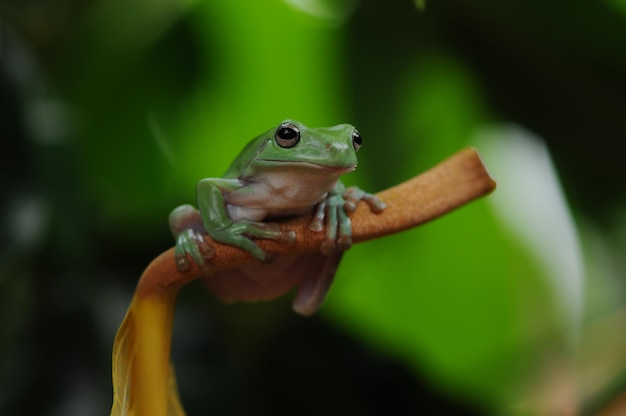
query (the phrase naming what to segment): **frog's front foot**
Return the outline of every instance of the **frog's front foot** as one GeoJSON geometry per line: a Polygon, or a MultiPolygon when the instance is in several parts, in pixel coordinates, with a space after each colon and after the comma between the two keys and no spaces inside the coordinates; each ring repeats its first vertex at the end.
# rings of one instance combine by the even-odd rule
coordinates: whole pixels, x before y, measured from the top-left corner
{"type": "Polygon", "coordinates": [[[179,271],[185,271],[189,269],[190,265],[187,255],[187,253],[205,274],[210,274],[211,270],[209,265],[206,260],[208,260],[214,255],[215,251],[205,240],[203,234],[193,229],[185,229],[178,233],[176,240],[175,255],[176,266],[179,271]]]}
{"type": "Polygon", "coordinates": [[[296,235],[294,231],[290,230],[282,230],[278,224],[244,220],[234,222],[227,227],[221,230],[212,230],[210,234],[214,240],[227,244],[236,246],[245,250],[258,260],[264,263],[270,262],[275,258],[275,254],[263,251],[251,238],[269,239],[276,241],[282,244],[289,245],[293,244],[296,239],[296,235]]]}
{"type": "Polygon", "coordinates": [[[360,201],[365,201],[369,206],[372,212],[378,213],[384,210],[386,206],[377,196],[365,192],[357,187],[350,187],[340,194],[331,195],[317,206],[314,216],[308,227],[313,231],[321,232],[326,225],[326,238],[320,249],[323,254],[328,255],[337,251],[344,251],[350,248],[352,244],[352,232],[350,219],[348,213],[355,211],[357,206],[360,201]]]}
{"type": "Polygon", "coordinates": [[[361,200],[365,201],[369,206],[371,211],[375,213],[380,213],[386,208],[386,204],[377,197],[376,195],[368,193],[355,186],[351,186],[344,191],[342,195],[345,201],[344,209],[349,212],[354,212],[358,204],[361,200]]]}

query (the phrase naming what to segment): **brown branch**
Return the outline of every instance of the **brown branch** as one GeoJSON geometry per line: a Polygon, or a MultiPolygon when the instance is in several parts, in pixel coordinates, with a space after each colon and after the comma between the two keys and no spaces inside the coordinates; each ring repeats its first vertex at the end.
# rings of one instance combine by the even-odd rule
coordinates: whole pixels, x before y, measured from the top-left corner
{"type": "MultiPolygon", "coordinates": [[[[135,295],[116,337],[113,352],[113,381],[114,397],[111,416],[131,414],[143,416],[185,415],[178,396],[174,375],[169,364],[174,307],[178,289],[188,282],[202,275],[200,271],[194,264],[187,272],[179,272],[175,266],[174,249],[170,249],[153,260],[141,277],[135,295]]],[[[380,214],[371,213],[365,203],[360,204],[351,216],[354,242],[359,242],[401,231],[416,226],[439,216],[467,202],[490,192],[494,189],[495,184],[486,171],[475,151],[468,149],[462,151],[428,171],[402,184],[377,194],[387,204],[387,208],[380,214]]],[[[292,255],[318,251],[325,235],[308,230],[310,215],[284,221],[280,226],[296,231],[297,239],[293,245],[286,247],[272,241],[257,241],[262,249],[282,255],[292,255]]],[[[219,244],[207,237],[207,241],[215,248],[215,254],[211,260],[212,267],[217,272],[255,261],[249,254],[235,247],[219,244]]]]}
{"type": "MultiPolygon", "coordinates": [[[[401,184],[376,194],[388,205],[385,210],[378,214],[371,213],[367,204],[362,202],[351,216],[354,242],[360,242],[391,234],[417,226],[440,216],[472,200],[492,192],[495,188],[495,183],[489,175],[475,150],[471,149],[464,149],[431,169],[401,184]]],[[[162,297],[174,288],[179,287],[201,276],[200,270],[194,264],[187,272],[181,272],[176,269],[174,258],[174,248],[163,253],[153,260],[144,272],[138,284],[137,295],[162,297]]],[[[318,251],[324,239],[324,233],[314,232],[308,229],[311,216],[307,215],[283,221],[281,227],[296,231],[297,239],[294,245],[286,246],[269,240],[257,241],[262,249],[281,255],[290,255],[318,251]]],[[[207,242],[217,250],[210,262],[215,271],[226,270],[254,260],[249,254],[238,248],[218,243],[207,237],[207,242]]]]}

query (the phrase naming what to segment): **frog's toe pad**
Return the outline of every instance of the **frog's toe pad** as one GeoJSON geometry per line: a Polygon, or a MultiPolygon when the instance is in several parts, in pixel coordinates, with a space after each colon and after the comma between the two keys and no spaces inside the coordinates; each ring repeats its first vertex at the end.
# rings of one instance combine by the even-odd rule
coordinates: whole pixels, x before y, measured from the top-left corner
{"type": "Polygon", "coordinates": [[[386,207],[386,204],[375,195],[369,194],[364,195],[364,199],[368,204],[370,207],[371,211],[375,213],[379,213],[383,211],[386,207]]]}
{"type": "Polygon", "coordinates": [[[357,203],[354,201],[350,200],[346,200],[343,207],[345,211],[351,213],[355,211],[357,206],[357,203]]]}
{"type": "Polygon", "coordinates": [[[334,252],[336,251],[337,245],[334,239],[326,239],[322,244],[320,248],[320,251],[325,255],[329,255],[334,252]]]}
{"type": "Polygon", "coordinates": [[[272,252],[265,252],[265,256],[259,261],[264,264],[268,264],[272,263],[277,257],[277,254],[272,252]]]}
{"type": "Polygon", "coordinates": [[[287,230],[280,233],[279,237],[277,239],[278,242],[285,245],[289,246],[294,244],[296,240],[296,235],[295,231],[291,230],[287,230]]]}
{"type": "Polygon", "coordinates": [[[349,249],[352,245],[352,240],[351,236],[342,236],[337,239],[336,246],[336,248],[340,251],[344,251],[349,249]]]}
{"type": "Polygon", "coordinates": [[[324,227],[324,225],[323,220],[322,220],[318,218],[314,218],[309,224],[309,228],[310,230],[315,232],[319,232],[323,231],[324,227]]]}
{"type": "Polygon", "coordinates": [[[181,255],[176,255],[175,257],[175,261],[177,269],[178,270],[182,272],[189,270],[190,266],[190,264],[188,260],[187,259],[185,254],[181,255]]]}
{"type": "Polygon", "coordinates": [[[200,235],[198,240],[197,241],[197,245],[200,252],[203,258],[208,260],[209,259],[213,257],[215,253],[215,249],[205,241],[204,236],[200,235]]]}

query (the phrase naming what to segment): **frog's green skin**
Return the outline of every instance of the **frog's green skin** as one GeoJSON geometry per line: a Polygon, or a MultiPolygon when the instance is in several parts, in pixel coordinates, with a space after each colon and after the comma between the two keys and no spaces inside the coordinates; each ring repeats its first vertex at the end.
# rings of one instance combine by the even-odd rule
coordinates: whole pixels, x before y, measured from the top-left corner
{"type": "Polygon", "coordinates": [[[294,305],[297,312],[306,315],[314,313],[322,303],[342,254],[351,244],[351,228],[348,212],[353,211],[360,200],[366,201],[374,212],[381,212],[385,206],[378,198],[355,187],[346,189],[339,179],[340,175],[353,171],[357,165],[356,153],[361,143],[360,135],[353,126],[346,124],[325,128],[308,128],[298,121],[287,120],[253,140],[247,145],[221,178],[204,178],[197,185],[197,209],[190,205],[179,206],[170,215],[170,227],[176,239],[176,259],[179,270],[186,270],[189,266],[187,254],[206,271],[208,284],[218,297],[226,301],[249,301],[276,297],[297,285],[299,289],[294,305]],[[289,245],[296,239],[294,231],[281,231],[276,224],[264,221],[275,218],[305,214],[315,210],[310,229],[321,232],[326,227],[326,238],[319,253],[277,259],[262,250],[251,238],[273,239],[289,245]],[[212,256],[213,250],[202,238],[207,233],[218,242],[240,247],[265,264],[255,263],[217,274],[211,273],[205,260],[212,256]]]}

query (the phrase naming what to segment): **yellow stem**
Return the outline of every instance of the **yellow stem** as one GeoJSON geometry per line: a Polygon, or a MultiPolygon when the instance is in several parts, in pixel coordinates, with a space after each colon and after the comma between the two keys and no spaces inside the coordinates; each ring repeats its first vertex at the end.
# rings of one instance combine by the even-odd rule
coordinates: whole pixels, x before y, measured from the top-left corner
{"type": "Polygon", "coordinates": [[[113,374],[114,400],[111,415],[156,416],[174,416],[185,415],[178,397],[173,369],[169,362],[175,301],[178,291],[176,287],[158,295],[152,294],[146,296],[141,294],[135,295],[115,340],[113,355],[113,374]]]}

